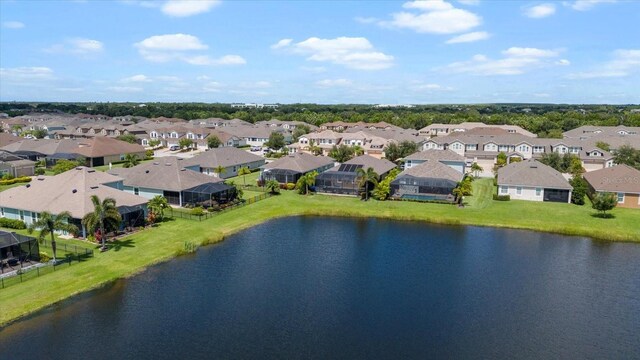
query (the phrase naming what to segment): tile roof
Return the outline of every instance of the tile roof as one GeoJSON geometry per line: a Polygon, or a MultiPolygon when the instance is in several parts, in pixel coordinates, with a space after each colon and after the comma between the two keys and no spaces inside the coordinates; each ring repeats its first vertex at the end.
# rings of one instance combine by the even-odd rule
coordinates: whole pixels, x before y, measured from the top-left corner
{"type": "Polygon", "coordinates": [[[436,160],[428,160],[428,161],[412,167],[402,172],[397,177],[408,176],[419,178],[425,178],[444,179],[456,182],[460,181],[465,177],[463,173],[456,170],[451,167],[436,160]]]}
{"type": "Polygon", "coordinates": [[[326,166],[334,164],[334,160],[331,158],[323,156],[316,156],[305,153],[300,152],[282,157],[270,163],[263,166],[262,168],[266,170],[271,169],[276,169],[289,170],[304,173],[326,166]]]}
{"type": "Polygon", "coordinates": [[[264,158],[244,150],[232,147],[220,147],[222,148],[210,149],[197,155],[192,158],[185,161],[184,166],[198,165],[204,168],[214,168],[218,166],[229,167],[260,161],[264,164],[264,158]]]}

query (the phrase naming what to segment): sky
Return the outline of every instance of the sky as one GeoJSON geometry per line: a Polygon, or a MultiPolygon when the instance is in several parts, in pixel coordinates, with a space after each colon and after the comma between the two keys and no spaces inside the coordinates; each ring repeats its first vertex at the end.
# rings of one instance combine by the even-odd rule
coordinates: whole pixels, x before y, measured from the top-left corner
{"type": "Polygon", "coordinates": [[[640,1],[591,0],[553,1],[489,1],[485,0],[431,1],[133,1],[70,1],[0,0],[0,101],[65,101],[198,102],[426,104],[519,102],[640,104],[640,1]]]}

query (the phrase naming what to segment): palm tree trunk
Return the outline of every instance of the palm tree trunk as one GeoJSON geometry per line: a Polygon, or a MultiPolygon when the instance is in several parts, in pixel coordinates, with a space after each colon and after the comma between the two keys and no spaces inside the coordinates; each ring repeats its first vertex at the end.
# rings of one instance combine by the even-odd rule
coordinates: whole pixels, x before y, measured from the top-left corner
{"type": "Polygon", "coordinates": [[[52,230],[51,233],[51,243],[52,247],[53,259],[54,264],[57,262],[56,257],[56,244],[54,234],[52,230]]]}
{"type": "Polygon", "coordinates": [[[106,248],[106,234],[104,230],[104,220],[102,217],[100,223],[101,237],[101,241],[102,245],[101,249],[104,251],[106,248]]]}

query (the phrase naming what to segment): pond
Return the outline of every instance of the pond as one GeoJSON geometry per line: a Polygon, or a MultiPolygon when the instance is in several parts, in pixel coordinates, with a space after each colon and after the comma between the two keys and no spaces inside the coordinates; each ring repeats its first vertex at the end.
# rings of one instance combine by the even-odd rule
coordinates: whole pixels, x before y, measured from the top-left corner
{"type": "Polygon", "coordinates": [[[640,358],[640,245],[596,242],[589,239],[506,229],[435,225],[422,223],[334,218],[294,217],[271,221],[230,237],[224,243],[199,249],[197,253],[157,265],[139,275],[73,298],[0,330],[0,358],[31,357],[63,359],[341,358],[349,359],[448,358],[602,358],[625,359],[640,358]]]}

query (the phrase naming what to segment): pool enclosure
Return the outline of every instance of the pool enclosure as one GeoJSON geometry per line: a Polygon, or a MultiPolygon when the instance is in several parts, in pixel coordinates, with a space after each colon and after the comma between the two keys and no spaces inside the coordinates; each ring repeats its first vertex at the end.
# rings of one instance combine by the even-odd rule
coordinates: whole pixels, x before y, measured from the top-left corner
{"type": "Polygon", "coordinates": [[[20,266],[23,262],[30,261],[39,261],[39,245],[36,238],[22,235],[11,232],[0,231],[0,273],[15,270],[16,266],[20,266]]]}
{"type": "Polygon", "coordinates": [[[435,200],[442,201],[454,201],[455,197],[451,193],[457,187],[457,182],[451,180],[439,178],[417,177],[409,175],[403,175],[391,182],[391,193],[392,197],[403,199],[407,199],[421,201],[431,201],[435,200]]]}
{"type": "Polygon", "coordinates": [[[302,177],[303,173],[298,171],[286,169],[264,169],[261,174],[261,181],[264,183],[271,180],[275,180],[282,184],[291,183],[296,183],[302,177]]]}
{"type": "Polygon", "coordinates": [[[330,170],[323,173],[316,177],[315,189],[319,192],[350,195],[357,195],[360,193],[361,189],[358,183],[357,169],[362,168],[364,165],[356,164],[343,164],[336,170],[330,170]]]}
{"type": "Polygon", "coordinates": [[[194,206],[205,205],[210,205],[214,203],[220,204],[224,204],[234,200],[237,196],[237,191],[235,187],[219,182],[217,183],[205,183],[181,192],[182,206],[189,204],[194,206]]]}

